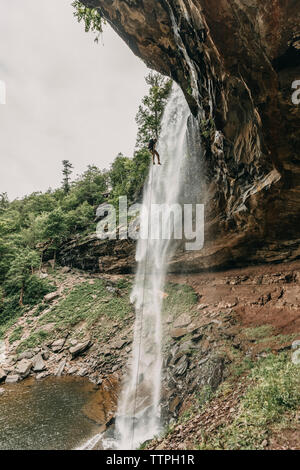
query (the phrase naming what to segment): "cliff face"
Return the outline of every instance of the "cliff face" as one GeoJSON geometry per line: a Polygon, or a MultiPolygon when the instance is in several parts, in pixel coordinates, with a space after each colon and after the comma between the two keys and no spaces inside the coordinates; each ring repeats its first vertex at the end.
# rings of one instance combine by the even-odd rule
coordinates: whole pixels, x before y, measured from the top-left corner
{"type": "Polygon", "coordinates": [[[173,263],[174,270],[183,263],[191,270],[238,263],[242,260],[247,262],[276,261],[295,258],[300,255],[299,212],[300,207],[299,188],[300,175],[299,164],[300,137],[298,130],[300,114],[299,107],[292,103],[292,82],[300,78],[300,53],[299,6],[296,0],[181,0],[81,0],[89,6],[99,7],[107,20],[133,51],[150,67],[173,78],[182,88],[192,111],[198,120],[204,152],[204,164],[203,177],[206,188],[206,241],[204,251],[178,256],[173,263]]]}

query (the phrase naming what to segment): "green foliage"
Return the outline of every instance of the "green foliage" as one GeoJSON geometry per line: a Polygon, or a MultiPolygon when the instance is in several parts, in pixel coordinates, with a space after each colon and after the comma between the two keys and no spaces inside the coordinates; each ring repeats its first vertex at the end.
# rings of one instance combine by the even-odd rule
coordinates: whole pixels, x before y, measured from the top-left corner
{"type": "Polygon", "coordinates": [[[46,280],[42,279],[39,279],[35,274],[26,279],[24,291],[24,296],[23,301],[24,305],[33,306],[41,301],[45,295],[56,290],[56,286],[53,285],[46,280]]]}
{"type": "Polygon", "coordinates": [[[40,263],[40,258],[37,252],[28,248],[24,248],[16,253],[8,271],[4,287],[7,292],[14,294],[18,291],[20,291],[20,296],[19,301],[20,305],[23,305],[24,300],[25,284],[31,272],[32,274],[34,269],[38,267],[40,263]]]}
{"type": "Polygon", "coordinates": [[[200,121],[200,132],[202,137],[206,140],[210,138],[212,134],[215,130],[215,124],[213,119],[211,118],[209,119],[200,121]]]}
{"type": "Polygon", "coordinates": [[[9,338],[9,343],[12,344],[12,343],[21,339],[23,332],[23,327],[19,326],[17,326],[12,333],[9,338]]]}
{"type": "Polygon", "coordinates": [[[100,36],[103,31],[103,25],[106,23],[101,13],[100,9],[96,8],[90,8],[83,5],[80,1],[76,0],[72,4],[75,10],[74,15],[79,23],[83,21],[85,25],[85,32],[92,32],[96,34],[95,42],[98,42],[100,36]]]}
{"type": "Polygon", "coordinates": [[[285,413],[290,413],[299,408],[300,404],[300,367],[293,364],[287,352],[279,355],[270,354],[265,358],[260,360],[252,370],[250,374],[251,385],[246,393],[241,399],[239,410],[232,424],[220,428],[217,434],[210,436],[206,442],[201,444],[199,448],[212,449],[220,449],[235,450],[239,449],[250,450],[256,450],[261,448],[262,442],[267,436],[268,427],[275,424],[280,427],[281,423],[284,427],[285,417],[285,413]]]}
{"type": "Polygon", "coordinates": [[[130,203],[134,202],[141,193],[143,186],[149,170],[150,156],[148,151],[144,149],[135,152],[133,159],[130,159],[120,154],[116,158],[112,164],[108,175],[110,184],[112,188],[109,202],[113,203],[118,208],[118,197],[126,195],[130,203]]]}
{"type": "Polygon", "coordinates": [[[142,103],[137,114],[136,119],[138,126],[138,130],[136,147],[139,149],[144,148],[148,143],[151,138],[158,138],[161,130],[161,123],[162,117],[172,84],[172,80],[168,79],[157,73],[152,72],[146,77],[146,81],[150,88],[149,90],[149,94],[143,98],[142,103]]]}
{"type": "Polygon", "coordinates": [[[72,173],[73,166],[70,162],[69,160],[64,160],[62,161],[63,167],[62,173],[63,175],[63,179],[62,184],[65,194],[69,193],[70,189],[70,177],[72,173]]]}
{"type": "Polygon", "coordinates": [[[102,280],[95,280],[94,285],[86,282],[74,287],[64,299],[48,313],[42,316],[40,320],[41,325],[51,322],[56,323],[57,328],[63,329],[74,326],[81,321],[86,320],[88,325],[91,325],[102,316],[106,316],[110,318],[123,318],[131,312],[131,308],[129,300],[126,296],[117,297],[112,293],[108,292],[102,280]]]}
{"type": "Polygon", "coordinates": [[[0,305],[0,325],[1,329],[0,336],[6,331],[6,326],[8,327],[15,322],[16,319],[21,315],[22,309],[19,303],[19,295],[15,294],[8,297],[2,298],[0,305]]]}
{"type": "Polygon", "coordinates": [[[17,352],[20,353],[26,350],[34,348],[39,346],[43,344],[47,339],[49,335],[49,333],[43,330],[40,330],[32,334],[25,340],[21,342],[17,349],[17,352]]]}
{"type": "Polygon", "coordinates": [[[262,326],[250,328],[246,328],[243,332],[247,339],[252,341],[256,341],[267,337],[271,335],[274,329],[271,325],[262,325],[262,326]]]}
{"type": "Polygon", "coordinates": [[[197,303],[197,296],[192,288],[188,285],[174,284],[169,283],[165,288],[165,292],[167,295],[163,303],[163,314],[168,316],[171,312],[174,317],[180,314],[184,313],[191,312],[197,303]]]}

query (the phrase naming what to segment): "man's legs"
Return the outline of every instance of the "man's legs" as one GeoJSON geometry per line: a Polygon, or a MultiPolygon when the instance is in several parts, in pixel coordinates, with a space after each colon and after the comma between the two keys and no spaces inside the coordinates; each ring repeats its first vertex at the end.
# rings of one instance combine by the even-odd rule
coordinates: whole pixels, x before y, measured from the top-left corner
{"type": "Polygon", "coordinates": [[[160,156],[158,152],[154,149],[152,153],[153,159],[153,164],[155,164],[155,155],[156,155],[158,160],[158,164],[161,165],[160,158],[160,156]]]}

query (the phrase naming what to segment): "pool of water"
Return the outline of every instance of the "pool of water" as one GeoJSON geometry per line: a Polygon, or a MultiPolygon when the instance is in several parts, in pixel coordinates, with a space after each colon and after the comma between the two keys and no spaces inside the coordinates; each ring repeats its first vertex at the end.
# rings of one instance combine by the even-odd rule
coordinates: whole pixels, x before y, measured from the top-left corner
{"type": "Polygon", "coordinates": [[[12,449],[37,450],[67,450],[79,447],[90,438],[99,432],[100,426],[84,413],[84,409],[89,402],[93,401],[98,389],[86,379],[70,377],[56,378],[52,377],[41,381],[30,379],[14,385],[4,386],[5,392],[0,397],[0,450],[12,449]]]}

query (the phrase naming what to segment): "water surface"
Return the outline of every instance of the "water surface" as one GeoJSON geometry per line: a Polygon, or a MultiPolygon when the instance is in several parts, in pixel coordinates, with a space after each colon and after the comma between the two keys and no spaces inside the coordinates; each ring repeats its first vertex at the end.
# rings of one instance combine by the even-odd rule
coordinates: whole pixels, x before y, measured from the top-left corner
{"type": "Polygon", "coordinates": [[[0,398],[0,450],[13,449],[22,450],[63,450],[74,449],[99,432],[99,426],[84,414],[84,408],[95,396],[97,388],[86,379],[70,377],[52,378],[41,381],[30,379],[14,385],[4,386],[5,392],[0,398]]]}

